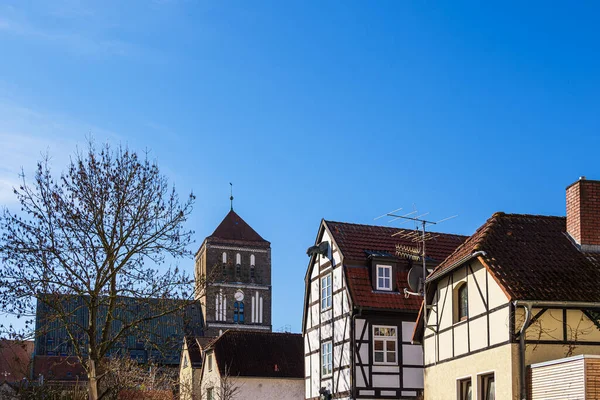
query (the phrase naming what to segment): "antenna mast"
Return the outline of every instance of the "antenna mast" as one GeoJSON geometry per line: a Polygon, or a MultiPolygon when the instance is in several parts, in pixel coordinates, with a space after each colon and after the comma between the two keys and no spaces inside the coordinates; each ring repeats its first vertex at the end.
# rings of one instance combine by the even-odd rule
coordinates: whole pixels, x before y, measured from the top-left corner
{"type": "MultiPolygon", "coordinates": [[[[399,210],[395,210],[384,215],[395,218],[389,222],[401,219],[408,221],[414,221],[417,225],[418,234],[413,231],[407,233],[400,231],[391,236],[395,236],[404,233],[402,237],[411,239],[411,241],[416,242],[420,240],[422,244],[421,250],[415,249],[414,250],[406,246],[397,245],[397,252],[409,258],[418,259],[420,256],[422,263],[422,271],[423,281],[422,292],[417,294],[423,296],[424,301],[423,314],[424,327],[427,328],[427,316],[428,312],[426,288],[425,280],[428,274],[426,266],[426,241],[433,239],[438,236],[426,232],[427,225],[434,225],[456,217],[457,215],[445,218],[436,222],[427,220],[420,218],[430,213],[421,214],[415,217],[408,216],[416,213],[416,211],[403,215],[397,215],[393,213],[399,210]]],[[[405,287],[404,291],[407,296],[414,293],[409,292],[405,287]]]]}

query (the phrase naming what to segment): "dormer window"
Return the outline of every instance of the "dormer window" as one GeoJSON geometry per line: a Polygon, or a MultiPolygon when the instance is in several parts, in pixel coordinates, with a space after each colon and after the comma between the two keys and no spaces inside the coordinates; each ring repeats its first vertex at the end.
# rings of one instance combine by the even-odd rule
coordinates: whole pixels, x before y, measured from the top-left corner
{"type": "Polygon", "coordinates": [[[390,291],[392,290],[392,281],[391,277],[392,273],[392,267],[388,265],[377,265],[377,282],[376,286],[377,290],[381,290],[390,291]]]}

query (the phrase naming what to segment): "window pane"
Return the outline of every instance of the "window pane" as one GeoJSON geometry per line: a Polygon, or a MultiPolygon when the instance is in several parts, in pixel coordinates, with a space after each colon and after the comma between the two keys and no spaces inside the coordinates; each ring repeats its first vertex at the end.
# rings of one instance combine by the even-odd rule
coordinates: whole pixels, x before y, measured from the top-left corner
{"type": "Polygon", "coordinates": [[[384,279],[380,277],[378,280],[378,287],[380,288],[384,287],[384,279]]]}
{"type": "Polygon", "coordinates": [[[387,352],[387,362],[396,362],[396,356],[395,352],[387,352]]]}
{"type": "Polygon", "coordinates": [[[390,276],[390,269],[388,268],[384,268],[384,276],[389,278],[390,276]]]}
{"type": "Polygon", "coordinates": [[[374,355],[374,358],[375,362],[384,362],[384,354],[385,353],[376,351],[374,355]]]}
{"type": "Polygon", "coordinates": [[[376,340],[374,344],[374,347],[376,351],[381,350],[383,350],[383,341],[379,340],[376,340]]]}
{"type": "Polygon", "coordinates": [[[396,343],[393,341],[387,341],[386,344],[386,349],[389,351],[394,351],[395,353],[396,347],[396,343]]]}
{"type": "Polygon", "coordinates": [[[380,333],[380,328],[376,327],[374,329],[374,335],[378,336],[380,334],[379,331],[380,333]]]}

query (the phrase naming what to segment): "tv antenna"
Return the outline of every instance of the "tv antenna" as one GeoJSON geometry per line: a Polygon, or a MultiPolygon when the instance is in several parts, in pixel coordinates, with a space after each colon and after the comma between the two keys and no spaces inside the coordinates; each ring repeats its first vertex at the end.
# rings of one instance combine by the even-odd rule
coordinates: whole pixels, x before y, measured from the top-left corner
{"type": "Polygon", "coordinates": [[[415,244],[415,246],[398,244],[396,246],[396,255],[415,261],[422,261],[421,267],[414,266],[409,270],[408,277],[409,289],[404,287],[404,293],[407,298],[412,295],[422,296],[425,302],[423,310],[423,318],[425,326],[427,322],[427,302],[425,281],[428,274],[426,263],[426,242],[440,236],[427,232],[427,227],[431,225],[436,225],[459,216],[455,215],[436,221],[422,219],[429,214],[429,212],[415,216],[411,216],[418,213],[416,209],[408,214],[401,215],[395,214],[403,208],[399,208],[374,219],[379,219],[386,216],[394,218],[388,222],[399,220],[403,220],[400,224],[408,222],[414,222],[416,226],[414,230],[401,230],[391,235],[407,240],[415,244]]]}

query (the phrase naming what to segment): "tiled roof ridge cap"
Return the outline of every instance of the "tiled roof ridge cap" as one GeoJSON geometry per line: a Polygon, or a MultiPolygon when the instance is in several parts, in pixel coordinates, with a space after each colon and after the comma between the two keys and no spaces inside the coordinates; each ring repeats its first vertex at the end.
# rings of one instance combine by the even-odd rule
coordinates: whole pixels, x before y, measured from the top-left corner
{"type": "MultiPolygon", "coordinates": [[[[404,230],[415,231],[415,229],[399,228],[390,226],[363,224],[347,222],[328,220],[324,219],[324,223],[340,224],[358,226],[391,229],[404,230]]],[[[447,236],[451,236],[467,238],[470,236],[460,234],[450,233],[434,231],[427,230],[428,233],[435,234],[439,234],[447,236]]]]}
{"type": "Polygon", "coordinates": [[[501,217],[510,217],[508,218],[515,217],[537,218],[558,219],[566,219],[566,216],[543,215],[539,214],[516,213],[511,213],[497,212],[492,215],[492,217],[496,216],[501,217]]]}

